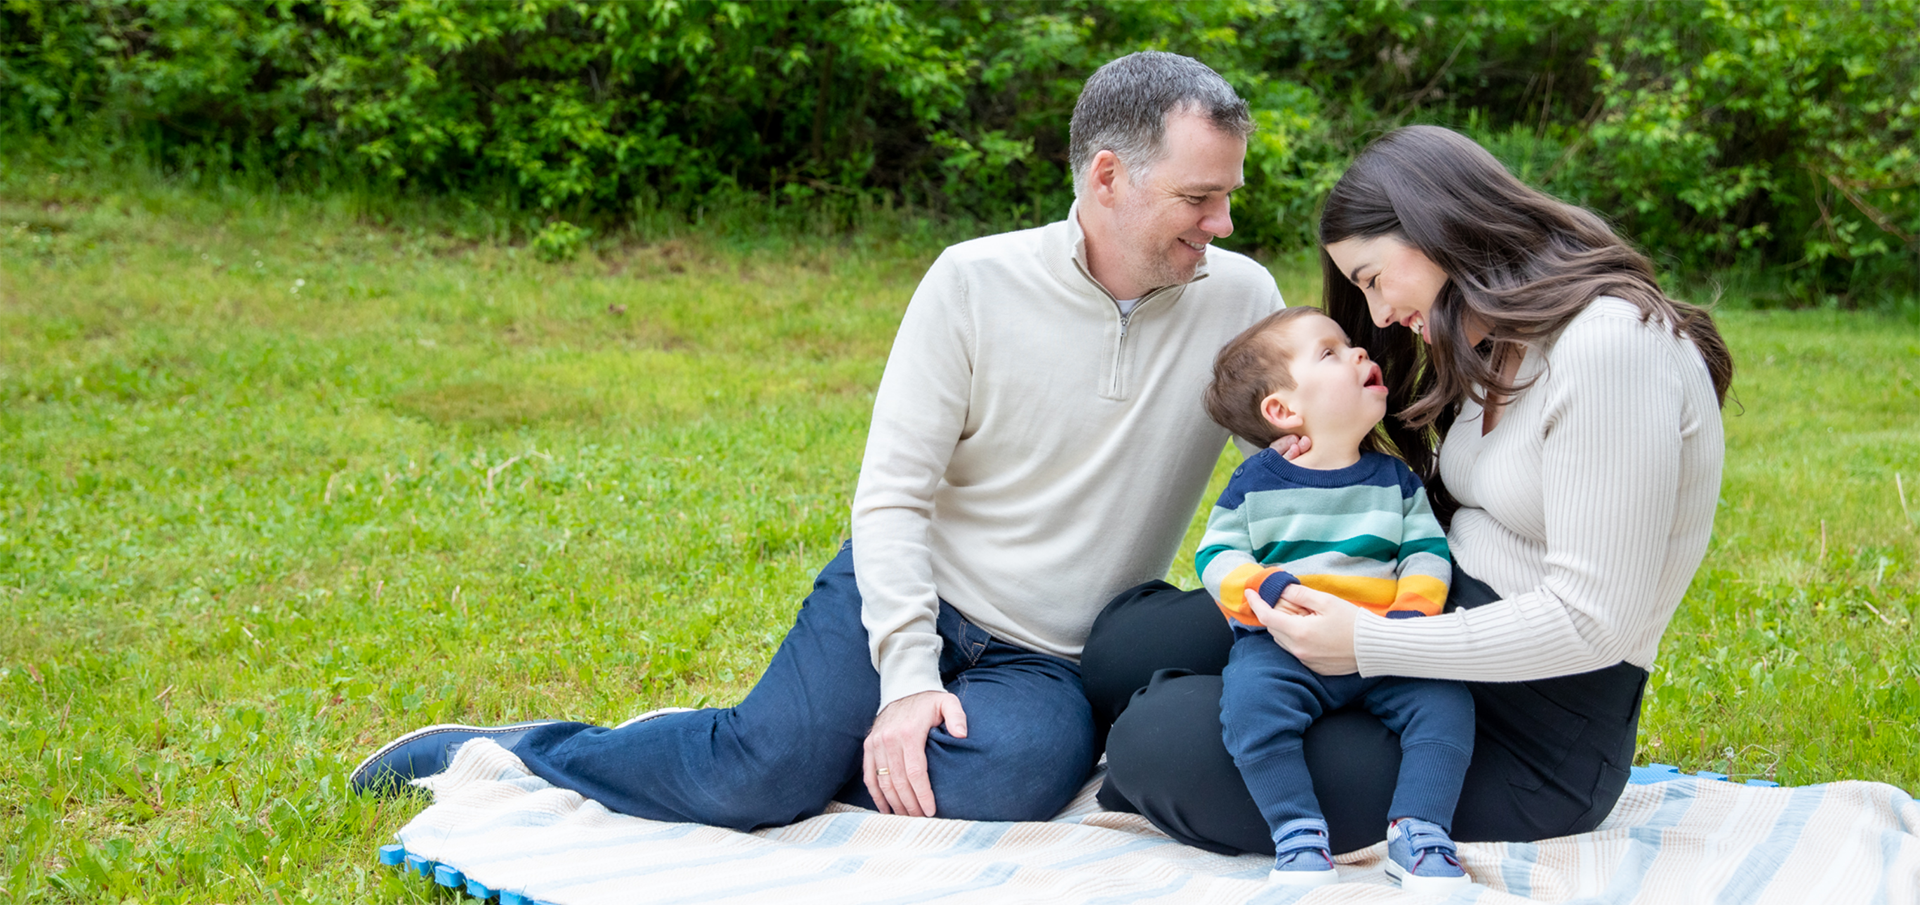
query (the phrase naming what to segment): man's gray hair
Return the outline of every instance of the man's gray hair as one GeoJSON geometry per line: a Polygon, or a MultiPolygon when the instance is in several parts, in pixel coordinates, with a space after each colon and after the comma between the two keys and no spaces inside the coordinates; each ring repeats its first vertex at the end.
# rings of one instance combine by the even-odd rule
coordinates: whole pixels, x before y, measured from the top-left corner
{"type": "Polygon", "coordinates": [[[1144,51],[1118,58],[1100,67],[1086,82],[1075,106],[1070,125],[1069,157],[1076,198],[1080,194],[1088,169],[1099,150],[1112,150],[1132,171],[1133,178],[1138,179],[1164,156],[1166,118],[1172,113],[1190,111],[1206,117],[1217,130],[1244,140],[1255,129],[1247,104],[1219,74],[1193,58],[1167,52],[1144,51]]]}

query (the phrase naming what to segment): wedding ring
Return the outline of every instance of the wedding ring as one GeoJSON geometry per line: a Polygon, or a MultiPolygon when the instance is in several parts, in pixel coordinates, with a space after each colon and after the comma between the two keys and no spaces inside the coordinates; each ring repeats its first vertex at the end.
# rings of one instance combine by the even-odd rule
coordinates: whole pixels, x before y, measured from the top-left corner
{"type": "Polygon", "coordinates": [[[889,775],[889,770],[883,767],[877,769],[877,775],[884,776],[889,775]]]}

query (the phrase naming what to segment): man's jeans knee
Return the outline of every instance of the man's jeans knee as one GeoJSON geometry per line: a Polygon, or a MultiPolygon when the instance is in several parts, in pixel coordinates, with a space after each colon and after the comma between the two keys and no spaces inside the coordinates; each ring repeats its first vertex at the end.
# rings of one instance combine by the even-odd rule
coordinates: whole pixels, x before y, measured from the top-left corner
{"type": "MultiPolygon", "coordinates": [[[[872,807],[859,776],[864,740],[879,705],[879,678],[871,664],[849,544],[822,571],[766,672],[741,704],[731,708],[669,715],[612,731],[568,722],[535,730],[514,750],[535,774],[623,813],[659,820],[696,822],[742,829],[784,824],[816,814],[834,797],[872,807]]],[[[928,742],[929,768],[939,816],[997,820],[1046,819],[1064,805],[1084,781],[1094,756],[1092,723],[1075,663],[996,640],[941,603],[942,678],[967,710],[970,736],[957,740],[938,728],[928,742]]]]}
{"type": "Polygon", "coordinates": [[[878,703],[878,677],[868,662],[850,550],[845,546],[818,575],[794,623],[759,682],[737,706],[669,715],[613,730],[566,723],[530,734],[515,751],[537,776],[596,800],[616,811],[657,820],[704,823],[744,830],[788,823],[818,813],[858,767],[862,743],[878,703]]]}

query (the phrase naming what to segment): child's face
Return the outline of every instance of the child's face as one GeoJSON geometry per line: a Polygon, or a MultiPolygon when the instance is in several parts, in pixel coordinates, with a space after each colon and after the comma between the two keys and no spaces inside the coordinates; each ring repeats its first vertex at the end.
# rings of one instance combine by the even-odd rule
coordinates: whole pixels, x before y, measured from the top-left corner
{"type": "Polygon", "coordinates": [[[1317,441],[1351,438],[1355,444],[1381,420],[1386,410],[1387,391],[1380,368],[1371,361],[1364,350],[1350,346],[1344,332],[1330,318],[1314,316],[1301,319],[1289,326],[1286,339],[1291,352],[1288,368],[1296,386],[1273,394],[1304,423],[1294,433],[1305,433],[1317,441]]]}

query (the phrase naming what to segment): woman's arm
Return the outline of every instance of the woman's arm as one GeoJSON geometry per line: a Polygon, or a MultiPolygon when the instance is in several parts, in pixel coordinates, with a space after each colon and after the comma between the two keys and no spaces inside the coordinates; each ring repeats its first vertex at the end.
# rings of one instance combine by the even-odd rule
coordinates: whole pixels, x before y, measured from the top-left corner
{"type": "Polygon", "coordinates": [[[1704,512],[1678,512],[1681,484],[1688,400],[1711,399],[1706,371],[1689,343],[1669,341],[1665,326],[1607,312],[1572,324],[1549,356],[1548,376],[1528,392],[1545,394],[1535,423],[1521,423],[1510,408],[1500,429],[1538,431],[1545,544],[1542,581],[1532,589],[1492,604],[1427,619],[1389,621],[1351,608],[1342,612],[1302,588],[1286,598],[1314,615],[1275,614],[1266,624],[1287,648],[1313,669],[1487,681],[1515,681],[1586,672],[1650,650],[1678,602],[1679,593],[1660,594],[1661,576],[1671,557],[1692,557],[1684,564],[1689,575],[1704,552],[1704,531],[1697,549],[1674,549],[1677,520],[1711,519],[1713,493],[1704,494],[1704,512]]]}

